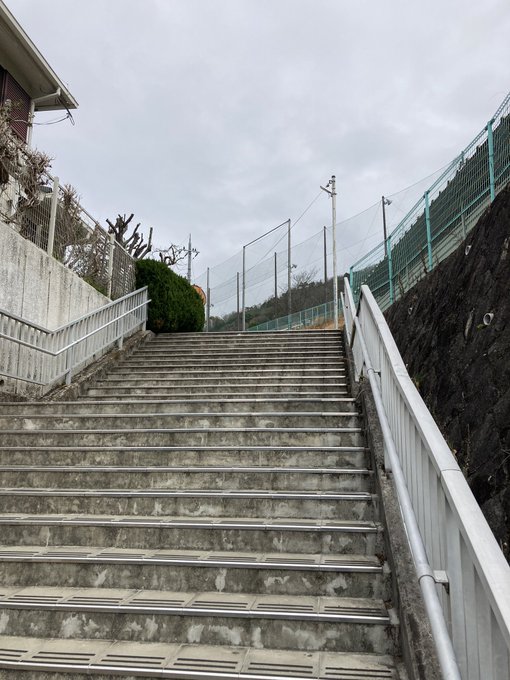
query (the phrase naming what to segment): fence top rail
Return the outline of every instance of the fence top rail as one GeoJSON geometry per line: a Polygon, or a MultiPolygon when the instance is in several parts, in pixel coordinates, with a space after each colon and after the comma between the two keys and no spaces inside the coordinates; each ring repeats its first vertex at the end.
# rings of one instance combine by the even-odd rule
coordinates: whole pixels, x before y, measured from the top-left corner
{"type": "Polygon", "coordinates": [[[358,316],[363,307],[367,309],[376,327],[380,342],[387,356],[393,379],[406,405],[414,426],[418,432],[441,481],[441,485],[453,511],[474,565],[477,571],[507,644],[510,649],[510,567],[506,561],[488,524],[443,436],[410,377],[383,314],[368,287],[363,284],[358,308],[358,316]]]}
{"type": "Polygon", "coordinates": [[[144,287],[108,303],[101,307],[94,310],[55,329],[49,329],[6,310],[0,307],[0,315],[10,318],[40,332],[50,335],[60,332],[76,324],[107,310],[117,306],[128,299],[136,296],[148,290],[147,286],[144,287]]]}

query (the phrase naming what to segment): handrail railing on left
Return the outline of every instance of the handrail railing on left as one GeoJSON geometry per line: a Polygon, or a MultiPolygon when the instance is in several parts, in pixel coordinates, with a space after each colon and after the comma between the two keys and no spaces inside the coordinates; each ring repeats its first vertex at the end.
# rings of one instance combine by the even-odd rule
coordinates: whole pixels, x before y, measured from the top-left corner
{"type": "Polygon", "coordinates": [[[86,364],[93,356],[116,344],[121,348],[125,337],[129,336],[139,328],[144,328],[147,318],[148,292],[145,287],[107,304],[54,330],[50,330],[0,308],[0,375],[43,386],[53,385],[64,378],[69,385],[75,371],[86,364]]]}

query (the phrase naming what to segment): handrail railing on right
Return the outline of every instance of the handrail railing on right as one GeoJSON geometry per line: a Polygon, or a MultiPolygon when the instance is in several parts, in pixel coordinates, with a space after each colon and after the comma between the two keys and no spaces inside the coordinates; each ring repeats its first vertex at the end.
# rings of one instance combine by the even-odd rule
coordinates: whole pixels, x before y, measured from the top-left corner
{"type": "Polygon", "coordinates": [[[0,375],[43,386],[55,384],[65,377],[67,384],[71,381],[73,372],[87,363],[89,359],[116,343],[122,348],[123,339],[137,329],[145,326],[147,315],[148,293],[145,287],[107,304],[92,312],[55,329],[51,330],[4,310],[0,309],[0,353],[2,360],[0,367],[0,375]]]}
{"type": "MultiPolygon", "coordinates": [[[[393,473],[409,538],[413,538],[414,528],[406,515],[411,509],[425,554],[425,563],[418,547],[412,547],[421,587],[440,573],[447,584],[435,586],[460,671],[463,680],[508,680],[510,676],[510,569],[459,467],[431,415],[410,378],[382,313],[367,286],[363,285],[358,310],[353,309],[349,283],[345,280],[344,308],[347,333],[352,345],[357,375],[366,374],[379,398],[387,426],[385,436],[385,453],[390,464],[396,462],[401,474],[394,468],[393,473]],[[401,499],[408,495],[409,507],[401,499]],[[391,451],[393,447],[395,455],[392,460],[391,451]]],[[[458,678],[452,665],[448,666],[447,642],[443,639],[445,631],[436,628],[435,638],[439,637],[438,655],[447,659],[442,665],[444,678],[458,678]]],[[[431,592],[423,595],[426,601],[434,598],[431,592]]]]}

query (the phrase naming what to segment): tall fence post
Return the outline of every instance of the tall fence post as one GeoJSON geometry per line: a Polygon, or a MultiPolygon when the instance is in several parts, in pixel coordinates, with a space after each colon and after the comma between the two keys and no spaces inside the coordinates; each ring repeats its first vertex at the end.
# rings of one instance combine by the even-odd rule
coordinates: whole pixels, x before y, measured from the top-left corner
{"type": "Polygon", "coordinates": [[[47,248],[47,254],[53,257],[55,234],[56,221],[59,187],[59,177],[53,177],[53,187],[51,201],[47,248]]]}
{"type": "Polygon", "coordinates": [[[108,270],[107,274],[108,282],[107,293],[107,297],[111,299],[112,295],[113,281],[113,265],[115,245],[115,234],[111,233],[109,236],[110,243],[109,244],[109,249],[108,270]]]}
{"type": "Polygon", "coordinates": [[[289,331],[290,329],[291,302],[291,272],[292,268],[291,259],[291,221],[289,218],[288,223],[288,305],[289,327],[289,331]]]}
{"type": "Polygon", "coordinates": [[[278,307],[278,298],[277,275],[277,252],[275,252],[274,255],[274,315],[275,319],[277,318],[278,314],[277,315],[278,307]]]}
{"type": "Polygon", "coordinates": [[[431,271],[433,267],[432,248],[431,226],[430,215],[429,190],[427,190],[424,195],[425,205],[425,213],[426,229],[427,241],[428,263],[429,271],[431,271]]]}
{"type": "Polygon", "coordinates": [[[245,299],[246,291],[246,246],[243,246],[242,265],[242,331],[246,331],[245,299]]]}
{"type": "Polygon", "coordinates": [[[237,329],[239,332],[240,328],[240,276],[239,272],[236,273],[237,291],[237,329]]]}
{"type": "Polygon", "coordinates": [[[488,147],[489,175],[490,197],[491,202],[493,202],[495,198],[495,182],[494,159],[494,148],[493,129],[492,125],[494,121],[492,119],[487,123],[488,147]]]}
{"type": "Polygon", "coordinates": [[[394,301],[395,298],[394,295],[393,272],[392,261],[391,238],[391,234],[386,240],[387,255],[388,261],[388,266],[389,288],[390,303],[391,305],[394,301]]]}
{"type": "Polygon", "coordinates": [[[208,266],[207,270],[206,295],[206,332],[209,332],[210,328],[210,271],[208,266]]]}

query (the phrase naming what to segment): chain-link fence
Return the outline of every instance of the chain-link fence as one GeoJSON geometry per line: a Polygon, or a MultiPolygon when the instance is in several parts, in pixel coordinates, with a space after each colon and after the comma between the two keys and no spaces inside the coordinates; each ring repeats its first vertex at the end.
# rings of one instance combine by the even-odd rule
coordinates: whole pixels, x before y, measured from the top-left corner
{"type": "Polygon", "coordinates": [[[356,301],[359,296],[361,285],[366,283],[384,310],[459,246],[485,209],[510,179],[510,95],[508,95],[491,120],[458,157],[431,183],[398,225],[390,234],[385,242],[379,244],[350,268],[351,285],[356,301]]]}
{"type": "MultiPolygon", "coordinates": [[[[397,193],[388,195],[359,214],[337,223],[337,272],[340,284],[344,272],[350,271],[351,285],[356,296],[363,283],[367,283],[384,309],[459,245],[495,195],[510,180],[510,94],[486,127],[456,159],[436,172],[397,193]],[[383,235],[384,223],[389,237],[371,248],[383,235]],[[359,259],[361,254],[368,250],[368,254],[359,259]]],[[[210,330],[242,328],[243,297],[245,310],[245,325],[247,329],[333,300],[331,227],[321,227],[305,240],[299,240],[298,218],[294,223],[284,222],[243,247],[229,259],[203,273],[196,281],[208,293],[210,330]]],[[[339,190],[339,209],[341,213],[341,186],[339,190]]],[[[325,222],[329,214],[324,210],[325,222]]]]}
{"type": "Polygon", "coordinates": [[[2,158],[0,164],[0,220],[12,227],[22,236],[45,251],[101,292],[115,300],[135,289],[135,264],[133,259],[125,250],[81,205],[73,188],[59,184],[58,178],[53,177],[45,170],[38,172],[33,169],[34,153],[20,145],[10,159],[2,158]],[[27,175],[32,172],[31,182],[27,182],[27,175]]]}
{"type": "MultiPolygon", "coordinates": [[[[208,295],[210,324],[210,330],[239,330],[243,328],[243,303],[244,299],[246,330],[265,323],[269,320],[292,316],[302,310],[333,302],[332,226],[324,226],[303,240],[297,241],[301,226],[298,219],[294,223],[286,221],[250,242],[229,259],[203,273],[196,281],[208,295]],[[245,282],[243,295],[243,277],[245,282]]],[[[337,223],[337,273],[341,289],[343,274],[349,270],[349,266],[370,243],[381,237],[383,230],[382,202],[380,201],[360,213],[337,223]]],[[[393,229],[416,201],[416,197],[442,174],[442,170],[397,193],[386,197],[385,202],[391,204],[385,215],[388,228],[393,229]]],[[[329,208],[325,203],[324,216],[328,218],[329,208]]]]}

